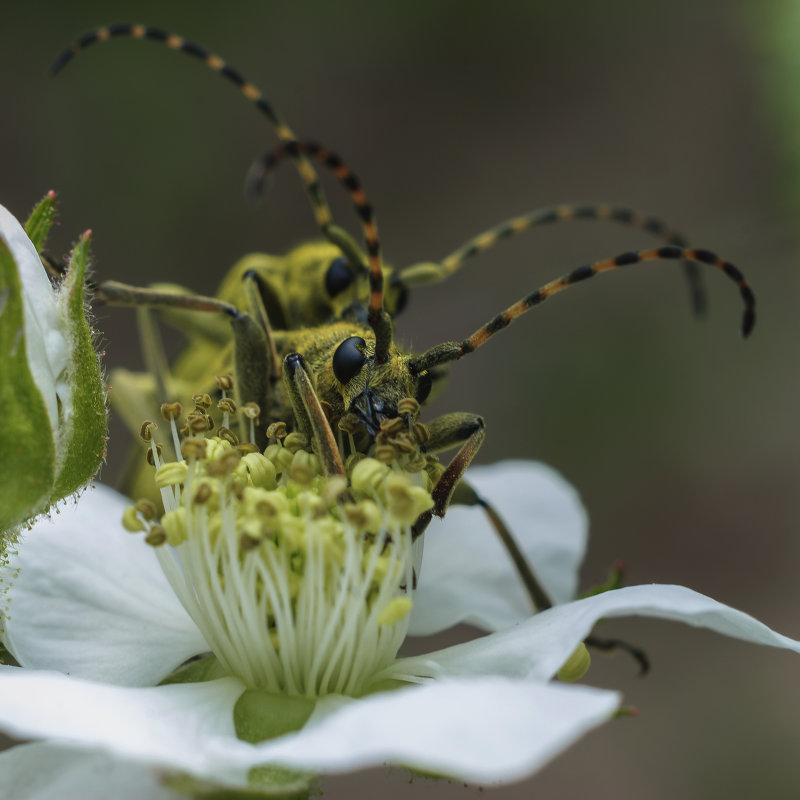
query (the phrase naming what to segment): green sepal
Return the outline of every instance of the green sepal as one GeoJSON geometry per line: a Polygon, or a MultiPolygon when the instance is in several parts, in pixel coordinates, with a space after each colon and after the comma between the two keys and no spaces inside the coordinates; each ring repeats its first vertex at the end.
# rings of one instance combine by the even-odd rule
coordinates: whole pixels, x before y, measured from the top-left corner
{"type": "Polygon", "coordinates": [[[612,567],[606,579],[603,583],[594,585],[580,594],[579,599],[595,596],[603,593],[621,588],[624,584],[625,570],[624,564],[619,560],[612,567]]]}
{"type": "Polygon", "coordinates": [[[316,778],[298,773],[292,773],[281,768],[257,767],[250,771],[249,775],[252,785],[247,788],[238,788],[226,787],[212,781],[185,774],[163,775],[162,780],[165,787],[174,791],[181,797],[189,797],[200,800],[308,800],[313,790],[315,795],[321,793],[315,788],[316,778]],[[261,769],[270,771],[271,775],[263,774],[261,782],[257,783],[253,780],[253,773],[261,769]]]}
{"type": "MultiPolygon", "coordinates": [[[[296,771],[273,765],[262,765],[249,769],[248,774],[249,788],[235,789],[184,774],[168,776],[164,780],[165,785],[179,793],[206,800],[305,800],[310,796],[316,780],[316,775],[296,771]]],[[[251,743],[255,743],[301,729],[311,714],[317,701],[313,698],[276,694],[260,690],[246,690],[234,706],[234,724],[238,738],[251,743]]],[[[161,681],[159,685],[182,683],[204,682],[224,677],[228,674],[214,655],[208,655],[186,664],[161,681]]]]}
{"type": "MultiPolygon", "coordinates": [[[[300,730],[308,720],[316,706],[316,698],[270,692],[259,689],[247,689],[237,700],[233,713],[235,730],[239,739],[255,744],[300,730]]],[[[288,797],[307,797],[314,778],[312,774],[294,771],[275,765],[261,765],[251,769],[248,774],[249,784],[261,791],[288,797]]]]}
{"type": "MultiPolygon", "coordinates": [[[[8,247],[0,239],[0,406],[3,410],[3,422],[0,431],[0,532],[8,531],[47,509],[55,471],[55,449],[50,422],[44,401],[29,369],[25,340],[22,289],[15,260],[8,247]]],[[[0,541],[1,552],[7,541],[0,541]]]]}
{"type": "Polygon", "coordinates": [[[34,208],[24,226],[24,230],[38,252],[43,250],[55,217],[56,209],[56,192],[50,191],[45,196],[34,208]]]}
{"type": "Polygon", "coordinates": [[[558,671],[557,676],[558,680],[569,683],[574,682],[582,678],[591,666],[591,657],[585,644],[581,642],[558,671]]]}
{"type": "Polygon", "coordinates": [[[180,667],[161,681],[158,685],[204,682],[219,679],[229,675],[214,655],[208,655],[192,661],[180,667]]]}
{"type": "Polygon", "coordinates": [[[13,666],[18,667],[20,666],[18,662],[7,648],[0,642],[0,665],[9,666],[13,666]]]}
{"type": "Polygon", "coordinates": [[[257,743],[300,730],[310,717],[316,705],[316,698],[294,695],[275,693],[259,689],[247,689],[239,698],[234,707],[234,724],[238,738],[251,743],[257,743]]]}
{"type": "Polygon", "coordinates": [[[84,285],[88,261],[88,252],[91,233],[88,231],[82,235],[73,251],[68,272],[60,291],[65,294],[67,315],[71,339],[71,362],[68,368],[68,380],[72,390],[72,417],[69,423],[69,438],[63,445],[63,459],[51,500],[55,501],[77,490],[93,477],[104,459],[107,427],[106,395],[102,380],[99,360],[94,348],[92,332],[87,319],[84,298],[84,285]]]}

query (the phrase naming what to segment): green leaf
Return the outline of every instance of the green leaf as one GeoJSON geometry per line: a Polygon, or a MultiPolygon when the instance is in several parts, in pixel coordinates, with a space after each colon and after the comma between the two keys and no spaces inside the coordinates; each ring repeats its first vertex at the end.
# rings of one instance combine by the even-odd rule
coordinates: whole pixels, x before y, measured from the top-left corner
{"type": "Polygon", "coordinates": [[[50,190],[45,196],[34,208],[24,226],[26,234],[30,238],[39,253],[43,250],[49,233],[55,217],[56,207],[56,193],[50,190]]]}
{"type": "Polygon", "coordinates": [[[68,272],[61,290],[66,293],[71,345],[71,360],[68,377],[72,390],[73,405],[68,438],[52,498],[53,502],[77,490],[93,477],[104,459],[107,428],[107,414],[104,389],[98,357],[94,347],[92,332],[87,319],[84,298],[84,284],[88,261],[88,253],[91,231],[82,235],[73,251],[68,272]]]}
{"type": "Polygon", "coordinates": [[[47,509],[55,470],[55,448],[50,423],[44,401],[29,369],[25,342],[22,291],[15,260],[5,243],[0,239],[0,380],[0,406],[3,410],[3,422],[0,431],[0,531],[7,531],[47,509]]]}

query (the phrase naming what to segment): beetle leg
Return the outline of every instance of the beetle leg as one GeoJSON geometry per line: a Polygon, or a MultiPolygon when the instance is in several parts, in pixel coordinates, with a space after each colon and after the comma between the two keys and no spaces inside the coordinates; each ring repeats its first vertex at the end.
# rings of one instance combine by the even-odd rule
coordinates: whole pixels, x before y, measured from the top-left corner
{"type": "Polygon", "coordinates": [[[645,676],[650,671],[650,662],[646,652],[642,649],[623,640],[612,638],[604,638],[591,635],[585,639],[585,644],[590,647],[594,648],[603,652],[612,652],[619,650],[628,654],[635,660],[639,667],[639,676],[645,676]]]}
{"type": "Polygon", "coordinates": [[[552,602],[499,513],[463,479],[464,473],[476,454],[485,436],[484,420],[479,416],[467,413],[457,412],[434,419],[428,426],[430,437],[426,445],[427,450],[434,452],[448,449],[463,441],[461,447],[436,483],[432,492],[435,504],[432,510],[422,515],[415,525],[414,534],[419,536],[428,525],[433,515],[442,517],[450,504],[480,506],[486,514],[489,521],[509,555],[535,609],[539,611],[552,607],[552,602]]]}
{"type": "Polygon", "coordinates": [[[425,448],[431,453],[449,449],[459,444],[459,449],[437,481],[432,490],[434,507],[420,516],[414,527],[414,538],[419,537],[424,532],[433,516],[444,516],[456,487],[481,445],[485,436],[485,426],[482,417],[464,412],[455,412],[433,419],[427,426],[430,435],[425,448]]]}
{"type": "MultiPolygon", "coordinates": [[[[265,311],[258,321],[230,304],[216,298],[199,295],[183,294],[137,287],[113,281],[104,281],[98,288],[97,296],[109,304],[149,308],[176,309],[221,313],[229,317],[234,337],[234,359],[236,378],[236,390],[240,405],[254,401],[264,412],[269,410],[272,397],[272,383],[278,376],[268,368],[277,362],[277,357],[270,348],[271,333],[265,311]]],[[[256,430],[256,444],[263,448],[266,444],[266,434],[261,428],[256,430]]]]}
{"type": "Polygon", "coordinates": [[[281,367],[267,311],[262,294],[263,289],[262,284],[259,280],[257,274],[254,270],[248,270],[243,277],[248,305],[252,314],[259,323],[264,331],[266,339],[268,357],[267,366],[269,376],[272,382],[277,381],[281,373],[281,367]]]}
{"type": "Polygon", "coordinates": [[[346,476],[346,472],[336,440],[310,379],[303,357],[297,353],[289,353],[284,360],[284,381],[298,427],[311,443],[322,464],[325,477],[346,476]]]}

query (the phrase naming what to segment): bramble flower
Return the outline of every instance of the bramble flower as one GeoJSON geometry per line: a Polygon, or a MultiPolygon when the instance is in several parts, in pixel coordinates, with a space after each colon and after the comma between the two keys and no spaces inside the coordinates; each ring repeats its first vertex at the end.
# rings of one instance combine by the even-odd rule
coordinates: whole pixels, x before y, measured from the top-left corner
{"type": "Polygon", "coordinates": [[[0,535],[12,541],[20,524],[46,511],[55,502],[75,492],[95,474],[104,456],[106,425],[105,393],[83,298],[90,232],[84,233],[73,251],[68,269],[59,287],[54,290],[38,256],[53,221],[56,195],[51,192],[35,207],[24,229],[8,210],[0,205],[0,390],[3,418],[0,439],[0,535]]]}
{"type": "Polygon", "coordinates": [[[530,774],[584,733],[612,717],[621,705],[618,693],[551,681],[601,618],[637,614],[680,620],[750,641],[799,651],[800,646],[748,616],[680,586],[635,586],[570,602],[585,542],[586,516],[573,490],[545,466],[515,461],[469,472],[478,491],[502,511],[547,590],[562,604],[531,617],[509,559],[477,510],[451,509],[445,521],[425,532],[425,566],[419,571],[419,542],[411,542],[410,521],[427,502],[424,475],[411,475],[367,459],[351,470],[347,497],[337,505],[343,486],[321,478],[314,456],[285,446],[243,455],[216,439],[202,446],[183,447],[186,462],[162,465],[154,452],[166,510],[161,516],[102,487],[26,536],[8,572],[11,607],[2,639],[22,667],[0,666],[0,726],[6,733],[42,742],[19,746],[0,756],[0,795],[9,796],[13,787],[36,787],[39,798],[96,797],[98,781],[107,797],[171,797],[170,790],[198,794],[212,786],[247,789],[277,796],[306,796],[314,774],[343,772],[388,762],[472,782],[514,781],[530,774]],[[395,655],[405,633],[429,633],[466,620],[495,632],[473,641],[411,658],[395,655]],[[117,520],[124,516],[127,529],[144,528],[143,535],[125,533],[117,520]]]}

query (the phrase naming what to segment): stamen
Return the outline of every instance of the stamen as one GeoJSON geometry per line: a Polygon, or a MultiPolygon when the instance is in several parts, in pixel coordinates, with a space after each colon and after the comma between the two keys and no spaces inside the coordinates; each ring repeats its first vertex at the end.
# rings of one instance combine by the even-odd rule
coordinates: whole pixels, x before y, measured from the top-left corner
{"type": "MultiPolygon", "coordinates": [[[[178,449],[186,461],[162,463],[153,449],[157,485],[162,491],[165,513],[157,520],[153,508],[141,503],[125,513],[126,529],[145,531],[168,580],[224,668],[250,686],[312,697],[332,693],[359,695],[393,663],[408,628],[418,550],[412,540],[412,527],[419,515],[433,506],[425,456],[415,450],[419,467],[413,475],[406,470],[413,459],[401,453],[404,463],[386,463],[360,455],[348,458],[348,477],[324,478],[319,458],[309,451],[306,438],[274,423],[266,432],[273,441],[263,453],[235,446],[224,430],[214,437],[196,435],[184,440],[178,449]]],[[[412,441],[411,422],[398,419],[383,426],[388,441],[412,441]]],[[[202,408],[187,416],[187,429],[208,427],[202,408]]]]}
{"type": "Polygon", "coordinates": [[[164,419],[170,423],[170,426],[174,449],[176,457],[181,453],[180,445],[180,441],[177,428],[176,421],[182,413],[182,405],[178,402],[166,403],[161,406],[161,412],[164,419]]]}
{"type": "Polygon", "coordinates": [[[255,424],[259,418],[260,414],[260,407],[256,403],[251,401],[246,403],[241,407],[240,412],[249,420],[249,443],[255,443],[255,424]]]}

